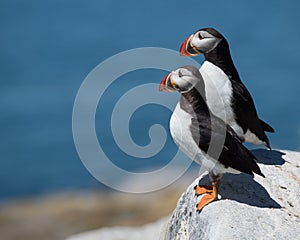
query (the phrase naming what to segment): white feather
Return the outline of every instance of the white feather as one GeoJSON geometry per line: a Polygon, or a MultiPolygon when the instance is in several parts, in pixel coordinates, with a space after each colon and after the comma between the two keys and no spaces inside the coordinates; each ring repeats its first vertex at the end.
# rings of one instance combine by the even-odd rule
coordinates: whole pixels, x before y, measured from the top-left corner
{"type": "Polygon", "coordinates": [[[265,144],[264,142],[260,140],[257,136],[248,129],[244,136],[246,142],[250,142],[256,144],[265,144]]]}
{"type": "Polygon", "coordinates": [[[200,69],[202,75],[205,83],[205,89],[207,102],[208,106],[212,113],[223,120],[231,126],[238,135],[242,135],[243,131],[241,127],[237,124],[235,120],[235,116],[233,110],[231,106],[233,90],[232,85],[227,75],[219,68],[210,62],[209,61],[205,61],[200,69]]]}
{"type": "Polygon", "coordinates": [[[178,103],[171,117],[170,122],[170,131],[174,141],[181,151],[182,151],[193,160],[199,164],[203,166],[210,172],[212,172],[216,175],[222,174],[226,172],[236,173],[240,173],[240,172],[231,168],[226,168],[216,160],[212,158],[200,149],[194,140],[190,128],[192,115],[186,112],[180,107],[180,103],[178,103]]]}
{"type": "Polygon", "coordinates": [[[257,144],[264,144],[258,137],[249,130],[244,134],[243,130],[237,123],[235,119],[235,115],[231,106],[233,90],[231,82],[228,77],[221,69],[210,62],[206,60],[201,67],[200,72],[202,76],[205,83],[205,90],[206,94],[207,104],[212,113],[223,120],[229,125],[233,128],[233,129],[239,136],[244,138],[246,142],[249,142],[257,144]]]}

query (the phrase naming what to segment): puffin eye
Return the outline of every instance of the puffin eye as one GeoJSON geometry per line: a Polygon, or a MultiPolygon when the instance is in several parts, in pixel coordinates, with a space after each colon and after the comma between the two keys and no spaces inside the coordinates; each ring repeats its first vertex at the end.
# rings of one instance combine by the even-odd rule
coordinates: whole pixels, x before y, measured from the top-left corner
{"type": "Polygon", "coordinates": [[[201,41],[203,38],[201,35],[201,33],[199,33],[198,36],[201,41]]]}
{"type": "Polygon", "coordinates": [[[183,75],[181,71],[179,71],[178,74],[179,77],[181,78],[183,75]]]}

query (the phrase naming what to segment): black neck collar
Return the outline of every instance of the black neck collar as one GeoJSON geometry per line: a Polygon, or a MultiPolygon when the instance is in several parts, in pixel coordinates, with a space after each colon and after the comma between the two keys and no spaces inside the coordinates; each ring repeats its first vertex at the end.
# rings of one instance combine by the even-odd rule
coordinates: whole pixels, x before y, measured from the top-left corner
{"type": "Polygon", "coordinates": [[[204,54],[206,60],[212,63],[224,71],[225,74],[229,76],[236,81],[241,81],[239,77],[238,73],[235,67],[232,59],[231,56],[228,43],[227,43],[226,39],[223,38],[220,42],[217,47],[210,52],[204,54]]]}
{"type": "Polygon", "coordinates": [[[205,93],[205,89],[204,82],[200,82],[192,89],[188,92],[184,93],[181,94],[181,101],[180,99],[181,108],[185,109],[188,113],[195,114],[208,115],[210,114],[209,109],[206,102],[205,93]]]}

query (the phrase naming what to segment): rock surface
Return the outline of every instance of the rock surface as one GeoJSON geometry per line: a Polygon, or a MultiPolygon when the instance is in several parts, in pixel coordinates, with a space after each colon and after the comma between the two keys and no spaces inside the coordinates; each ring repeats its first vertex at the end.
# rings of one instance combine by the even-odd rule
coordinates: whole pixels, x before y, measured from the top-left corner
{"type": "Polygon", "coordinates": [[[195,180],[182,195],[172,216],[162,234],[162,239],[167,240],[193,240],[242,239],[300,239],[300,152],[268,150],[254,150],[253,153],[257,156],[260,167],[266,178],[258,176],[252,177],[245,174],[236,175],[230,174],[225,174],[222,179],[219,191],[219,196],[220,200],[212,203],[205,207],[200,214],[196,212],[196,203],[201,200],[201,196],[195,198],[193,187],[200,181],[202,185],[210,182],[207,174],[195,180]]]}
{"type": "Polygon", "coordinates": [[[209,179],[207,175],[203,175],[195,180],[182,195],[179,200],[177,206],[169,220],[164,218],[155,223],[146,225],[139,228],[116,227],[97,230],[81,234],[68,238],[68,240],[94,240],[98,239],[111,240],[123,240],[127,239],[134,240],[153,240],[157,239],[168,240],[224,240],[243,240],[296,239],[300,239],[300,152],[271,150],[273,151],[259,149],[251,151],[257,156],[259,165],[266,178],[258,176],[252,177],[245,174],[236,175],[230,174],[225,174],[222,179],[219,191],[219,201],[215,201],[204,208],[200,214],[196,212],[196,204],[200,201],[201,196],[195,197],[193,188],[200,181],[201,184],[209,183],[209,179]]]}
{"type": "Polygon", "coordinates": [[[67,239],[68,240],[153,240],[158,239],[161,232],[161,230],[166,223],[168,218],[164,218],[154,223],[148,224],[144,226],[140,227],[119,227],[105,228],[98,230],[91,231],[86,233],[75,235],[67,239]]]}

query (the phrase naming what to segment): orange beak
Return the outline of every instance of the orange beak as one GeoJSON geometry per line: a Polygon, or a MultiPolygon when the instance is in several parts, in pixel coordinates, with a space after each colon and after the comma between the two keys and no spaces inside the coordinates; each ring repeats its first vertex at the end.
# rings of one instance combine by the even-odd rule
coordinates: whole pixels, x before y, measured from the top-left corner
{"type": "Polygon", "coordinates": [[[166,75],[161,82],[159,87],[159,91],[168,92],[175,92],[176,90],[172,88],[168,87],[168,81],[170,81],[171,73],[170,73],[166,75]]]}
{"type": "Polygon", "coordinates": [[[194,35],[193,33],[191,36],[190,36],[186,39],[185,40],[182,44],[180,48],[180,55],[183,56],[195,56],[199,54],[200,54],[200,52],[192,46],[190,42],[194,35]]]}

